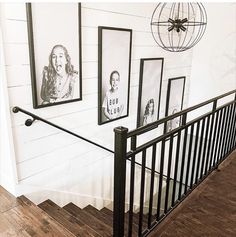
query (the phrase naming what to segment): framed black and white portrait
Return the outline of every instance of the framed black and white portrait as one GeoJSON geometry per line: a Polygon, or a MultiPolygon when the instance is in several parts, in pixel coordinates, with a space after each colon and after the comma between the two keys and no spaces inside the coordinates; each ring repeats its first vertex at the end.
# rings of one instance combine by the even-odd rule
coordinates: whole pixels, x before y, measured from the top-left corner
{"type": "Polygon", "coordinates": [[[117,28],[100,26],[98,29],[98,123],[99,125],[123,118],[128,116],[129,110],[129,101],[130,79],[131,56],[132,36],[132,30],[130,29],[117,28]]]}
{"type": "MultiPolygon", "coordinates": [[[[185,80],[186,80],[185,76],[181,76],[183,77],[170,78],[168,81],[167,95],[166,104],[166,110],[165,115],[167,116],[172,115],[182,110],[183,108],[184,93],[185,87],[185,80]]],[[[181,117],[177,117],[167,122],[166,127],[166,132],[169,132],[174,129],[180,126],[181,124],[181,117]]]]}
{"type": "Polygon", "coordinates": [[[81,42],[81,5],[77,3],[38,3],[26,3],[29,46],[33,103],[33,108],[38,108],[81,100],[82,98],[82,91],[81,42]]]}
{"type": "Polygon", "coordinates": [[[144,58],[140,60],[139,90],[138,101],[137,125],[137,127],[144,126],[152,122],[156,121],[159,117],[159,113],[161,93],[162,82],[163,68],[164,58],[144,58]]]}

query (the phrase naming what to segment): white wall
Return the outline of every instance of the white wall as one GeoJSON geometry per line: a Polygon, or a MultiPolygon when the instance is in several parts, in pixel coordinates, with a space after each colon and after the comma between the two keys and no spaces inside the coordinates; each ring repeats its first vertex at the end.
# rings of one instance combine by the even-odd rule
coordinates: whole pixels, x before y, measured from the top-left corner
{"type": "Polygon", "coordinates": [[[8,191],[14,194],[16,193],[15,187],[17,182],[16,173],[16,163],[14,159],[15,158],[13,140],[9,107],[6,76],[5,73],[4,50],[3,49],[2,34],[1,27],[0,29],[0,116],[0,172],[0,185],[5,187],[8,191]]]}
{"type": "Polygon", "coordinates": [[[236,11],[236,3],[206,3],[204,5],[206,9],[208,17],[208,22],[206,32],[202,39],[193,49],[193,56],[190,87],[189,106],[194,105],[234,89],[236,88],[236,11]]]}
{"type": "MultiPolygon", "coordinates": [[[[139,59],[143,57],[164,57],[164,68],[161,105],[161,116],[164,115],[167,84],[167,80],[171,77],[186,76],[185,108],[188,101],[189,83],[192,59],[192,50],[183,53],[175,54],[166,52],[158,47],[153,40],[150,30],[150,19],[156,3],[84,3],[82,5],[82,41],[83,101],[34,110],[32,106],[32,101],[26,16],[25,11],[25,6],[22,2],[18,4],[8,3],[2,4],[2,13],[1,11],[4,45],[6,56],[7,89],[9,96],[10,107],[19,106],[55,123],[89,138],[113,150],[113,128],[119,125],[135,128],[136,124],[139,74],[139,59]],[[97,27],[101,25],[133,29],[133,37],[130,96],[130,117],[101,126],[97,126],[97,81],[97,27]]],[[[111,189],[113,181],[111,175],[113,171],[113,159],[112,155],[95,147],[59,131],[40,122],[36,122],[29,128],[24,126],[24,121],[27,117],[21,114],[11,114],[12,126],[15,144],[17,170],[20,184],[50,190],[83,195],[87,197],[92,196],[103,199],[111,199],[112,193],[111,189]]]]}

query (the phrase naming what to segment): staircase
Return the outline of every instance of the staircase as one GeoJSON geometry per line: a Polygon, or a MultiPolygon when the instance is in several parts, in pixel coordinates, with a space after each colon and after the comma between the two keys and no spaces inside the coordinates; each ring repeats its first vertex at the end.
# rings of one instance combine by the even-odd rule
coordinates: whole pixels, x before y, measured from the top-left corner
{"type": "MultiPolygon", "coordinates": [[[[113,212],[109,209],[105,207],[99,210],[90,205],[87,206],[82,209],[71,202],[63,207],[61,207],[49,199],[37,205],[36,205],[24,196],[22,196],[16,199],[19,205],[18,209],[23,209],[19,216],[21,220],[16,219],[15,221],[23,224],[25,219],[27,222],[25,225],[27,233],[31,236],[47,236],[46,233],[50,236],[58,236],[56,237],[65,236],[92,237],[109,237],[113,236],[113,212]],[[32,223],[28,220],[34,220],[32,223]],[[41,230],[40,235],[38,230],[41,230]]],[[[139,216],[139,212],[133,214],[133,223],[132,230],[133,228],[132,237],[138,237],[139,216]]],[[[129,211],[125,215],[125,236],[128,236],[128,221],[129,211]]],[[[148,215],[143,213],[143,227],[147,227],[148,219],[148,215]]],[[[165,192],[165,188],[163,188],[162,197],[164,200],[165,192]]],[[[169,194],[169,200],[171,200],[171,191],[169,194]]],[[[151,219],[154,220],[155,216],[154,214],[151,219]]],[[[164,207],[161,208],[163,213],[164,207]]]]}
{"type": "MultiPolygon", "coordinates": [[[[63,207],[60,207],[51,200],[46,200],[38,205],[39,207],[71,233],[77,236],[81,236],[85,237],[89,236],[100,237],[109,237],[113,236],[113,212],[105,207],[99,210],[90,205],[89,205],[82,209],[72,203],[67,204],[63,207]]],[[[134,222],[133,223],[133,236],[138,236],[139,213],[135,213],[133,217],[134,222]]],[[[126,213],[125,231],[125,235],[127,236],[128,226],[128,217],[129,213],[126,213]]],[[[143,214],[143,221],[144,225],[147,224],[148,216],[143,214]]]]}
{"type": "MultiPolygon", "coordinates": [[[[113,212],[105,207],[99,210],[90,205],[89,205],[82,209],[71,202],[63,207],[61,207],[49,199],[41,203],[37,206],[24,196],[16,198],[18,205],[12,209],[10,215],[13,222],[18,224],[21,228],[21,231],[27,233],[26,235],[23,234],[19,236],[54,236],[59,237],[63,236],[94,237],[111,237],[113,228],[113,212]]],[[[132,236],[138,236],[138,229],[139,213],[135,213],[133,217],[133,232],[132,236]]],[[[128,232],[128,224],[127,222],[129,213],[126,213],[125,231],[128,232]]],[[[143,215],[143,223],[147,225],[147,215],[143,215]]],[[[0,229],[0,236],[9,236],[7,235],[2,235],[1,228],[0,229]]]]}
{"type": "MultiPolygon", "coordinates": [[[[98,210],[90,205],[82,209],[72,203],[60,207],[49,199],[36,206],[23,196],[18,199],[20,205],[25,207],[27,211],[19,209],[9,215],[13,217],[7,220],[12,223],[12,218],[18,224],[19,219],[21,235],[10,234],[1,236],[58,236],[92,236],[104,237],[108,236],[121,237],[127,236],[132,237],[136,236],[145,237],[151,234],[155,228],[163,222],[182,202],[191,193],[212,173],[216,170],[219,166],[236,147],[236,90],[234,90],[174,114],[142,127],[130,131],[124,127],[118,127],[114,129],[115,136],[114,147],[114,152],[81,136],[61,127],[18,107],[13,107],[13,113],[21,112],[33,117],[25,122],[31,125],[34,121],[38,120],[97,146],[114,154],[114,167],[113,212],[106,208],[98,210]],[[181,126],[169,132],[161,134],[141,144],[139,138],[146,133],[153,131],[159,126],[165,128],[165,124],[177,117],[181,117],[181,126]],[[213,106],[208,112],[193,119],[189,114],[193,111],[208,105],[213,106]],[[235,98],[222,105],[218,103],[221,99],[231,95],[235,98]],[[27,234],[23,235],[24,230],[27,234]]],[[[0,234],[3,226],[0,218],[0,234]]],[[[214,188],[207,193],[214,193],[214,188]]]]}

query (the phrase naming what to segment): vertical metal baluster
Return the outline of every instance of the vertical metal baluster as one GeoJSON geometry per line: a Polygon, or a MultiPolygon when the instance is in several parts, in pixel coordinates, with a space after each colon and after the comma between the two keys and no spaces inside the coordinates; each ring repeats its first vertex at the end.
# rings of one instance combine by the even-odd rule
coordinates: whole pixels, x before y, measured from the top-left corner
{"type": "Polygon", "coordinates": [[[211,123],[209,133],[209,138],[207,150],[206,157],[205,172],[204,174],[206,175],[208,173],[209,169],[208,167],[209,167],[210,156],[210,152],[212,145],[213,129],[215,118],[215,112],[213,112],[212,115],[211,123]]]}
{"type": "Polygon", "coordinates": [[[226,130],[228,125],[226,123],[228,119],[228,117],[229,107],[227,107],[229,106],[225,107],[225,112],[223,120],[224,118],[223,126],[225,127],[223,128],[222,141],[220,148],[220,159],[221,161],[224,157],[223,151],[224,151],[225,144],[225,140],[226,130]]]}
{"type": "Polygon", "coordinates": [[[162,191],[163,174],[163,173],[165,153],[165,139],[162,140],[161,149],[161,153],[160,168],[160,172],[159,183],[158,192],[157,209],[157,220],[161,219],[160,218],[161,201],[162,191]]]}
{"type": "Polygon", "coordinates": [[[228,153],[230,153],[232,148],[231,145],[233,131],[234,125],[234,117],[235,109],[235,105],[233,102],[232,107],[231,117],[230,119],[231,123],[230,127],[228,140],[227,145],[228,143],[227,152],[228,153]]]}
{"type": "MultiPolygon", "coordinates": [[[[209,160],[209,167],[207,162],[207,164],[206,168],[209,170],[211,170],[212,158],[213,155],[212,150],[214,146],[215,141],[214,141],[213,137],[215,137],[215,136],[217,121],[216,115],[218,115],[218,113],[216,112],[218,100],[216,100],[213,102],[212,117],[212,126],[209,141],[210,145],[209,146],[209,155],[208,153],[207,157],[209,160]],[[214,130],[214,135],[213,133],[214,130]]],[[[208,159],[207,161],[208,162],[208,159]]]]}
{"type": "Polygon", "coordinates": [[[228,111],[226,123],[225,133],[224,140],[224,145],[222,149],[222,155],[225,159],[226,154],[226,150],[228,145],[227,143],[228,139],[227,139],[228,137],[230,125],[230,119],[231,115],[232,107],[230,104],[228,107],[228,111]]]}
{"type": "Polygon", "coordinates": [[[228,127],[226,136],[225,140],[225,144],[224,153],[225,158],[227,157],[229,142],[230,128],[231,128],[232,118],[233,105],[231,103],[229,107],[228,121],[227,124],[228,122],[228,127]]]}
{"type": "Polygon", "coordinates": [[[226,107],[224,107],[222,111],[221,125],[220,129],[220,133],[218,146],[217,153],[217,165],[221,159],[221,149],[223,142],[223,136],[225,119],[226,107]]]}
{"type": "MultiPolygon", "coordinates": [[[[235,149],[236,143],[236,124],[234,121],[234,128],[233,134],[232,145],[231,143],[232,150],[235,149]]],[[[235,101],[234,105],[236,108],[236,94],[235,92],[234,102],[235,101]]],[[[234,120],[235,122],[236,120],[236,111],[235,109],[234,116],[234,120]]]]}
{"type": "MultiPolygon", "coordinates": [[[[236,133],[236,125],[235,125],[234,140],[233,140],[233,147],[235,147],[236,146],[236,134],[235,133],[236,133]]],[[[236,103],[236,93],[235,93],[235,98],[234,99],[235,99],[235,103],[236,103]]],[[[236,106],[236,104],[235,105],[236,106]]],[[[235,113],[236,113],[236,112],[235,113]]],[[[235,114],[236,115],[236,114],[235,114]]],[[[236,119],[236,118],[235,118],[236,119]]]]}
{"type": "Polygon", "coordinates": [[[231,105],[228,105],[230,106],[226,106],[228,107],[228,111],[226,121],[224,141],[224,145],[222,149],[222,159],[225,159],[227,154],[226,153],[226,149],[228,145],[227,143],[227,139],[229,131],[230,121],[231,105]]]}
{"type": "Polygon", "coordinates": [[[193,138],[194,128],[194,124],[191,125],[190,136],[189,146],[188,149],[189,149],[188,154],[187,166],[186,171],[185,184],[185,188],[184,192],[185,194],[187,193],[188,185],[189,175],[190,165],[192,153],[192,148],[193,138]]]}
{"type": "Polygon", "coordinates": [[[228,145],[227,141],[228,141],[229,132],[230,124],[231,124],[230,122],[231,112],[231,108],[232,108],[230,104],[228,108],[228,113],[226,121],[226,125],[224,135],[225,135],[224,142],[224,146],[222,152],[224,158],[225,156],[227,152],[226,152],[228,145]]]}
{"type": "Polygon", "coordinates": [[[218,130],[219,120],[219,113],[221,112],[217,111],[214,117],[215,117],[214,130],[212,138],[212,145],[210,153],[210,159],[209,166],[209,170],[211,170],[211,167],[214,166],[214,154],[216,143],[217,134],[219,129],[218,130]]]}
{"type": "Polygon", "coordinates": [[[146,158],[146,149],[142,151],[142,161],[141,176],[141,180],[140,197],[140,206],[139,219],[139,223],[138,236],[142,236],[143,217],[143,213],[144,199],[145,180],[145,174],[146,158]]]}
{"type": "Polygon", "coordinates": [[[236,123],[236,105],[234,102],[233,120],[232,122],[233,122],[232,132],[231,136],[231,140],[230,145],[232,151],[234,147],[234,139],[236,136],[235,137],[236,123]]]}
{"type": "Polygon", "coordinates": [[[184,137],[183,148],[182,146],[183,150],[182,157],[181,166],[180,181],[179,188],[178,199],[180,200],[182,196],[182,189],[183,181],[183,177],[185,162],[186,149],[188,134],[188,127],[185,127],[184,137]]]}
{"type": "Polygon", "coordinates": [[[200,175],[200,179],[202,179],[204,172],[203,172],[206,159],[206,152],[208,140],[207,137],[208,139],[209,128],[210,120],[210,116],[207,116],[207,122],[205,134],[203,149],[202,161],[200,175]]]}
{"type": "Polygon", "coordinates": [[[169,193],[170,181],[170,177],[171,167],[172,159],[173,143],[173,133],[170,137],[169,153],[168,162],[167,174],[166,187],[165,202],[164,213],[166,213],[168,208],[168,201],[169,193]]]}
{"type": "Polygon", "coordinates": [[[150,200],[149,205],[148,222],[148,228],[150,228],[152,223],[152,217],[153,201],[154,184],[155,173],[156,157],[156,142],[153,146],[152,151],[152,159],[151,174],[150,191],[150,200]]]}
{"type": "Polygon", "coordinates": [[[223,120],[224,112],[224,108],[222,108],[222,109],[218,111],[220,112],[219,123],[218,128],[217,139],[216,143],[214,157],[215,155],[214,162],[214,167],[217,166],[218,162],[219,154],[220,145],[221,141],[222,128],[223,120]]]}
{"type": "MultiPolygon", "coordinates": [[[[234,129],[232,143],[232,147],[235,148],[236,144],[236,122],[234,122],[234,129]]],[[[235,109],[234,116],[234,121],[236,121],[236,111],[235,109]]],[[[236,103],[235,106],[236,108],[236,103]]]]}
{"type": "Polygon", "coordinates": [[[178,133],[177,140],[175,161],[174,177],[173,183],[173,187],[172,200],[172,208],[175,204],[175,200],[176,186],[177,178],[178,170],[179,158],[180,152],[179,154],[181,142],[181,129],[178,133]]]}
{"type": "MultiPolygon", "coordinates": [[[[129,221],[128,232],[128,236],[130,237],[132,236],[133,218],[133,212],[134,194],[134,187],[135,169],[135,156],[134,154],[131,158],[131,162],[130,179],[130,189],[129,212],[129,221]]],[[[136,136],[132,136],[131,139],[131,149],[133,152],[136,148],[136,142],[137,138],[136,136]]]]}
{"type": "Polygon", "coordinates": [[[202,147],[204,134],[205,126],[205,122],[206,118],[204,117],[202,120],[201,131],[200,140],[198,154],[197,164],[197,168],[195,176],[195,183],[199,182],[198,181],[199,172],[200,168],[200,164],[202,152],[203,145],[202,147]]]}
{"type": "Polygon", "coordinates": [[[225,150],[224,153],[227,154],[228,154],[228,153],[230,149],[230,140],[232,128],[233,120],[233,114],[234,108],[233,104],[230,105],[229,120],[229,125],[227,133],[226,144],[225,150]]]}
{"type": "Polygon", "coordinates": [[[200,123],[200,119],[197,123],[196,134],[195,140],[194,151],[193,158],[192,171],[191,176],[190,189],[192,189],[193,185],[194,174],[196,161],[197,152],[199,137],[200,123]]]}

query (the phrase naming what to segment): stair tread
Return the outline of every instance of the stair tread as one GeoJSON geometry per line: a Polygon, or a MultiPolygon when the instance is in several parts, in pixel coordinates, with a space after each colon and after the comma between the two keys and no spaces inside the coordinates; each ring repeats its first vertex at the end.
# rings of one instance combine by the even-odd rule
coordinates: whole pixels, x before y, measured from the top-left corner
{"type": "MultiPolygon", "coordinates": [[[[49,215],[39,208],[28,199],[24,196],[16,198],[19,205],[1,214],[4,218],[6,223],[13,226],[13,231],[18,234],[13,236],[44,236],[46,237],[53,236],[64,237],[62,236],[70,237],[75,236],[67,230],[61,225],[50,217],[49,215]]],[[[13,233],[9,234],[10,237],[13,233]]],[[[1,237],[2,235],[4,233],[1,233],[1,237]]],[[[7,236],[9,235],[5,233],[7,236]]]]}
{"type": "Polygon", "coordinates": [[[71,203],[70,203],[63,207],[63,209],[64,209],[74,216],[76,218],[82,222],[86,223],[88,225],[103,237],[108,237],[112,236],[112,227],[106,224],[92,215],[90,213],[83,209],[78,208],[75,204],[71,203]]]}
{"type": "MultiPolygon", "coordinates": [[[[105,207],[101,209],[100,212],[108,216],[106,217],[109,218],[113,219],[113,212],[107,208],[105,207]]],[[[133,227],[132,236],[134,236],[134,237],[138,235],[138,226],[133,220],[133,227]]],[[[128,230],[128,213],[126,213],[125,216],[125,227],[124,225],[125,231],[125,236],[127,236],[128,230]]]]}
{"type": "MultiPolygon", "coordinates": [[[[134,233],[135,234],[139,233],[138,232],[138,225],[134,220],[134,214],[133,217],[132,230],[134,233]]],[[[127,229],[126,232],[128,230],[129,220],[129,213],[128,211],[125,215],[125,222],[126,226],[124,227],[127,229]]]]}
{"type": "Polygon", "coordinates": [[[102,220],[103,222],[112,228],[113,226],[113,216],[112,218],[108,218],[107,215],[101,212],[97,209],[94,207],[90,205],[86,206],[83,210],[85,210],[92,215],[98,219],[102,220]]]}
{"type": "Polygon", "coordinates": [[[46,212],[53,218],[62,225],[68,230],[76,236],[81,237],[101,237],[98,233],[93,230],[88,226],[84,223],[80,221],[73,216],[64,209],[60,207],[56,204],[50,200],[47,200],[37,205],[46,212]]]}
{"type": "Polygon", "coordinates": [[[105,207],[100,210],[100,211],[108,216],[113,218],[113,212],[107,208],[105,207]]]}

